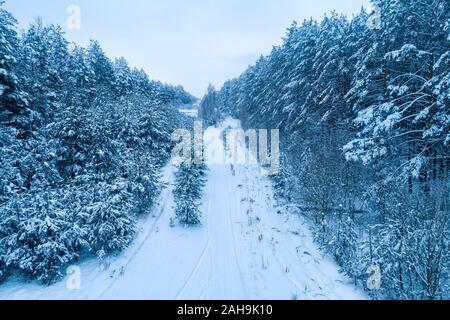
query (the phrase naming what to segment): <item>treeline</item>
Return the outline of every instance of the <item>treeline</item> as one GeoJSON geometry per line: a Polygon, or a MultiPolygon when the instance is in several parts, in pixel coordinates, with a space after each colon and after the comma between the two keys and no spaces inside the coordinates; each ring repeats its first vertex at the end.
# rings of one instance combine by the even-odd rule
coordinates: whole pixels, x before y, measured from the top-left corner
{"type": "MultiPolygon", "coordinates": [[[[367,289],[367,278],[377,279],[376,273],[367,273],[381,268],[381,285],[378,290],[369,291],[374,298],[393,298],[394,299],[450,299],[450,0],[375,0],[373,3],[382,12],[378,23],[372,23],[370,28],[367,20],[377,19],[363,10],[351,20],[334,12],[320,23],[309,19],[299,26],[295,23],[288,30],[282,45],[274,48],[270,56],[262,57],[238,78],[227,82],[218,94],[222,112],[239,117],[246,128],[279,128],[281,131],[283,168],[274,183],[280,195],[296,206],[315,223],[316,240],[334,256],[344,271],[357,283],[367,289]]],[[[378,289],[377,280],[368,287],[378,289]]]]}
{"type": "Polygon", "coordinates": [[[64,272],[63,267],[88,255],[95,255],[101,258],[121,251],[131,242],[135,233],[135,222],[138,217],[149,213],[162,187],[159,172],[170,156],[172,146],[171,133],[184,121],[174,106],[192,102],[194,98],[179,87],[174,87],[150,80],[144,71],[130,68],[124,59],[110,61],[97,42],[92,41],[86,49],[67,42],[59,25],[44,25],[39,20],[23,33],[18,34],[14,17],[3,9],[0,0],[0,281],[15,273],[47,283],[59,278],[64,272]]]}

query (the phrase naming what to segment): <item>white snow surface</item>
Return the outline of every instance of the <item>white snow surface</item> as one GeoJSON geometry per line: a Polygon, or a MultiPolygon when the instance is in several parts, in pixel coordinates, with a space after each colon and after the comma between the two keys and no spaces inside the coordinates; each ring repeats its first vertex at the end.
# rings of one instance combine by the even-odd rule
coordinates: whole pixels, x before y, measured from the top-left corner
{"type": "MultiPolygon", "coordinates": [[[[270,180],[262,175],[259,167],[252,165],[243,165],[233,168],[229,165],[210,165],[202,207],[202,226],[193,228],[170,227],[170,219],[174,214],[173,187],[175,168],[171,163],[164,170],[163,178],[169,185],[162,193],[153,215],[139,222],[139,235],[132,245],[121,255],[102,262],[96,259],[90,259],[79,264],[81,271],[81,290],[69,290],[66,285],[67,278],[47,288],[35,282],[27,283],[21,278],[13,278],[0,286],[0,300],[16,299],[97,300],[111,299],[202,300],[261,299],[286,300],[333,299],[356,300],[367,299],[365,295],[353,286],[347,278],[338,272],[338,268],[333,260],[319,251],[315,244],[307,222],[300,216],[283,207],[278,207],[273,195],[270,180]]],[[[228,120],[224,126],[237,126],[238,122],[228,120]]],[[[216,149],[222,142],[218,140],[213,142],[216,149]]]]}

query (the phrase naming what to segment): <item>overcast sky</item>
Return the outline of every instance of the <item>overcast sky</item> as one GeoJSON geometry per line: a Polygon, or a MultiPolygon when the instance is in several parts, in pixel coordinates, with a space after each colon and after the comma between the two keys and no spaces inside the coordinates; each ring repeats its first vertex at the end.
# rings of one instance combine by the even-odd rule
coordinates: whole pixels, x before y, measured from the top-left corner
{"type": "Polygon", "coordinates": [[[325,13],[335,10],[350,15],[359,12],[362,6],[368,7],[370,0],[126,0],[6,0],[6,7],[18,19],[21,28],[25,28],[37,17],[42,17],[45,23],[56,23],[63,26],[69,40],[85,46],[91,38],[98,40],[111,58],[123,56],[134,66],[144,68],[152,78],[173,84],[180,84],[196,96],[201,97],[210,82],[219,88],[225,80],[236,77],[258,58],[259,54],[268,54],[274,45],[280,44],[286,29],[295,20],[300,22],[311,17],[321,20],[325,13]],[[77,5],[81,10],[81,30],[68,30],[67,25],[67,8],[71,5],[77,5]]]}

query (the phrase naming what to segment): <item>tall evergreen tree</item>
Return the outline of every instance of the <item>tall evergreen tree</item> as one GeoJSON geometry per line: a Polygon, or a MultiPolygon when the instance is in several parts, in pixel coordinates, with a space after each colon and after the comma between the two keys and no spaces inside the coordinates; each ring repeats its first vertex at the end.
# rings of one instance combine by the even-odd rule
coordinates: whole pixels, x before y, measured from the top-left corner
{"type": "Polygon", "coordinates": [[[0,1],[0,281],[15,273],[48,284],[61,277],[65,266],[90,254],[102,257],[119,252],[128,246],[135,234],[137,217],[151,213],[162,186],[160,170],[168,161],[172,144],[170,135],[184,119],[177,110],[178,105],[194,102],[194,98],[181,87],[175,87],[151,80],[142,70],[131,70],[123,58],[114,63],[106,56],[98,42],[93,41],[87,49],[68,44],[60,26],[44,25],[39,19],[20,36],[16,33],[14,17],[4,10],[0,1]]]}
{"type": "Polygon", "coordinates": [[[448,225],[450,181],[449,168],[449,91],[448,86],[449,64],[449,0],[410,1],[374,0],[373,4],[381,10],[381,25],[369,28],[369,14],[363,10],[351,20],[332,12],[320,24],[312,20],[291,24],[281,46],[274,47],[270,55],[261,58],[238,78],[228,81],[217,94],[221,112],[239,117],[245,128],[280,128],[284,168],[274,180],[280,194],[295,202],[316,224],[316,240],[334,256],[344,270],[358,282],[365,284],[367,268],[379,265],[386,280],[381,291],[370,292],[374,297],[420,299],[437,299],[448,296],[446,283],[450,261],[444,252],[448,246],[448,225]],[[286,180],[294,190],[287,192],[286,180]]]}

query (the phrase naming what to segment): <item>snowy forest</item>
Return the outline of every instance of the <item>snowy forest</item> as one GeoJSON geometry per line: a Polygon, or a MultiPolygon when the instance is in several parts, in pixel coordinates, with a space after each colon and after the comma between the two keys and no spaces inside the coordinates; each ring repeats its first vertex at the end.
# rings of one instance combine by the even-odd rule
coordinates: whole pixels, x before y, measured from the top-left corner
{"type": "Polygon", "coordinates": [[[15,272],[48,284],[62,276],[62,267],[88,255],[103,256],[120,252],[130,244],[136,232],[135,219],[149,211],[163,186],[159,177],[160,169],[169,159],[172,146],[170,135],[177,128],[183,127],[187,120],[177,111],[176,106],[193,102],[195,98],[179,87],[174,87],[150,80],[144,71],[130,68],[124,59],[110,60],[97,42],[93,41],[86,49],[67,42],[60,26],[44,24],[38,20],[23,33],[18,33],[14,17],[0,6],[0,248],[0,281],[15,272]]]}
{"type": "Polygon", "coordinates": [[[289,28],[281,46],[274,47],[271,55],[262,57],[238,78],[227,82],[217,94],[216,103],[223,113],[239,118],[245,128],[279,128],[282,133],[282,172],[273,179],[277,193],[287,204],[298,206],[315,226],[315,238],[322,247],[334,256],[344,272],[353,278],[356,283],[364,283],[371,266],[379,266],[382,271],[383,289],[369,293],[376,298],[405,299],[431,299],[450,298],[450,14],[450,2],[446,0],[409,1],[389,0],[373,0],[381,13],[379,28],[370,28],[370,13],[363,11],[352,19],[334,12],[320,22],[309,20],[299,24],[295,23],[289,28]]]}
{"type": "MultiPolygon", "coordinates": [[[[110,59],[97,40],[84,47],[68,41],[62,27],[37,19],[27,30],[19,30],[17,21],[0,0],[0,297],[35,297],[102,298],[248,299],[366,299],[431,300],[450,299],[450,0],[372,0],[374,12],[363,9],[352,17],[332,11],[319,22],[313,19],[293,23],[279,44],[236,78],[226,81],[220,90],[210,85],[201,101],[181,87],[154,80],[142,69],[132,68],[125,58],[110,59]],[[280,129],[281,169],[275,176],[263,177],[259,169],[248,165],[173,164],[174,132],[182,128],[194,132],[195,120],[218,129],[280,129]],[[78,295],[57,285],[65,278],[68,265],[81,266],[85,275],[92,271],[89,258],[103,262],[100,273],[92,273],[78,295]],[[180,108],[198,106],[199,120],[183,115],[180,108]],[[21,279],[14,292],[10,279],[21,279]],[[37,282],[41,287],[24,287],[26,282],[37,282]]],[[[211,141],[220,148],[224,141],[211,141]]]]}

